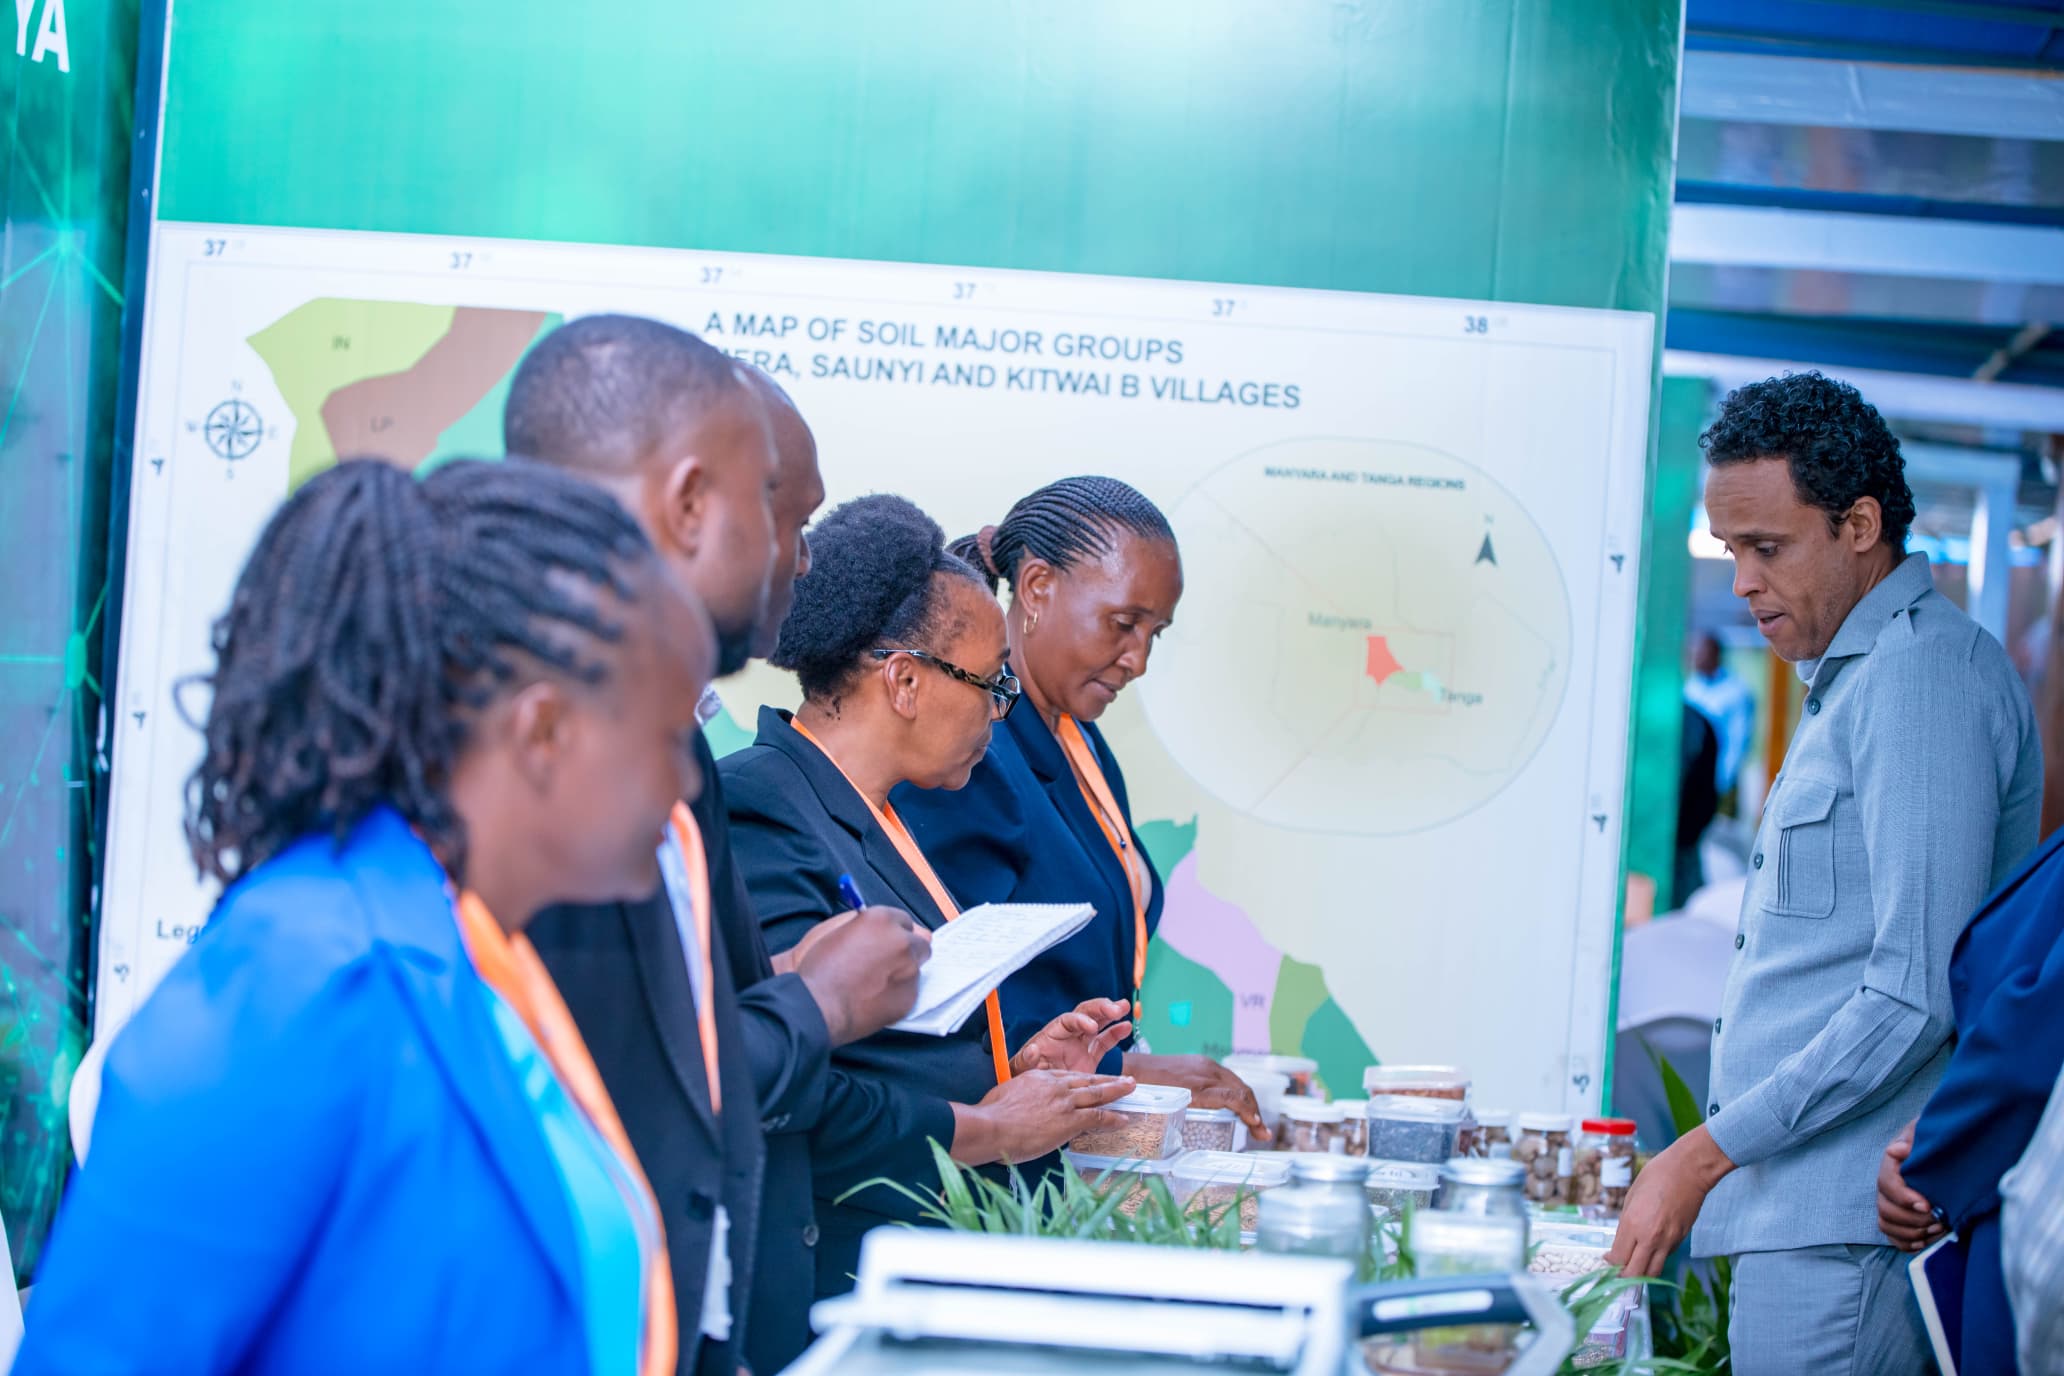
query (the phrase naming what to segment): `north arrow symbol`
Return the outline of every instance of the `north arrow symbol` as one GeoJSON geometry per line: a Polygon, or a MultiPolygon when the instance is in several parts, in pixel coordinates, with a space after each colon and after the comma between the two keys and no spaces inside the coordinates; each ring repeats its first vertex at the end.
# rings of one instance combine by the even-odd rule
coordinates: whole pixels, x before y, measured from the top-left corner
{"type": "Polygon", "coordinates": [[[1477,563],[1489,563],[1496,567],[1498,562],[1496,557],[1491,538],[1488,533],[1484,537],[1475,561],[1477,563]]]}

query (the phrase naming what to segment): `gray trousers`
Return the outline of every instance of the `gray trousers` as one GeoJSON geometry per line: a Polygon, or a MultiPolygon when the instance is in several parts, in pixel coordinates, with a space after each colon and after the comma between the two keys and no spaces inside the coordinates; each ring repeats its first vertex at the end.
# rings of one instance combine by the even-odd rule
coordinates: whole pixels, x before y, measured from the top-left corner
{"type": "Polygon", "coordinates": [[[1734,1257],[1729,1335],[1734,1376],[1923,1376],[1936,1370],[1908,1277],[1908,1256],[1888,1247],[1849,1244],[1743,1254],[1734,1257]]]}

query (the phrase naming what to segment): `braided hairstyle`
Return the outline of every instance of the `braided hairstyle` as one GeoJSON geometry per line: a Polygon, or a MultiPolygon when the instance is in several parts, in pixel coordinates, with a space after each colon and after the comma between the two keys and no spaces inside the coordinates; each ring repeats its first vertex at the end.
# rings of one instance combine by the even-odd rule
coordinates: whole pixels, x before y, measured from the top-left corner
{"type": "Polygon", "coordinates": [[[1006,581],[1014,587],[1024,559],[1034,557],[1064,572],[1080,563],[1102,558],[1116,548],[1119,536],[1127,533],[1152,540],[1176,543],[1172,527],[1156,505],[1130,485],[1106,476],[1078,476],[1058,480],[1015,502],[1001,523],[952,542],[951,551],[981,571],[993,591],[1006,581]]]}
{"type": "Polygon", "coordinates": [[[413,824],[463,883],[464,827],[445,794],[472,716],[516,685],[523,663],[586,685],[608,678],[607,662],[585,647],[619,641],[625,628],[604,614],[595,591],[634,601],[630,577],[651,553],[638,525],[600,488],[545,467],[465,460],[449,463],[421,481],[380,460],[343,462],[304,485],[267,523],[215,628],[203,759],[187,783],[185,834],[198,871],[230,884],[311,830],[328,829],[340,840],[377,805],[389,803],[413,824]]]}
{"type": "Polygon", "coordinates": [[[811,529],[811,570],[796,583],[792,607],[781,627],[770,663],[796,673],[805,697],[820,702],[834,700],[863,666],[863,655],[891,642],[916,648],[952,632],[945,624],[946,601],[933,577],[943,572],[980,584],[984,581],[972,566],[946,549],[942,528],[915,505],[898,495],[874,494],[843,503],[811,529]]]}

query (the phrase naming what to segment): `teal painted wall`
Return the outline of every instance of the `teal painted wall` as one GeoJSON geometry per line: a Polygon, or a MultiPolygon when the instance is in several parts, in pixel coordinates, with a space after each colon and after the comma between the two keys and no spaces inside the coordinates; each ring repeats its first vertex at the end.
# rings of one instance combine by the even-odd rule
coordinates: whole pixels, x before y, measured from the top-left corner
{"type": "Polygon", "coordinates": [[[726,7],[632,0],[595,8],[525,0],[179,1],[174,22],[160,213],[174,219],[674,246],[1660,309],[1682,6],[1675,0],[1398,0],[1388,3],[1126,0],[1125,4],[767,1],[726,7]]]}

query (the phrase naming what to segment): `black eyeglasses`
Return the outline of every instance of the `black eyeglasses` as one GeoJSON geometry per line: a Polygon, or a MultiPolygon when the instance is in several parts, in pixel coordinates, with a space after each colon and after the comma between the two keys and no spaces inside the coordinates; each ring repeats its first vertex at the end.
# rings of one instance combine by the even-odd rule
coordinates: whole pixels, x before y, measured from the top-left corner
{"type": "Polygon", "coordinates": [[[903,654],[930,664],[952,678],[984,690],[992,699],[992,719],[999,721],[1007,718],[1021,695],[1022,690],[1018,679],[1005,668],[992,679],[985,679],[925,651],[903,648],[878,648],[872,651],[872,658],[883,660],[895,654],[903,654]]]}

